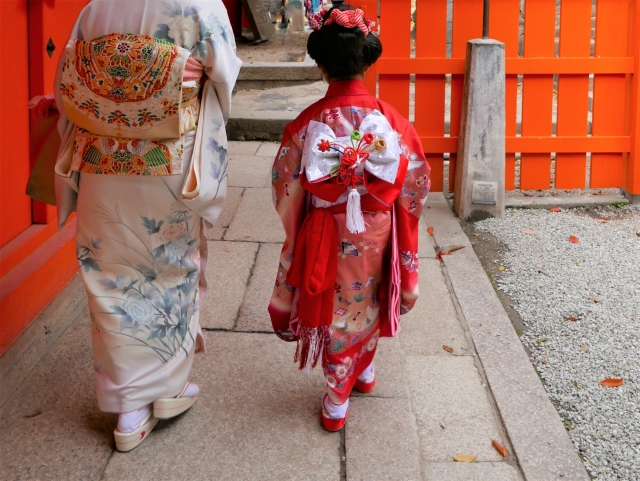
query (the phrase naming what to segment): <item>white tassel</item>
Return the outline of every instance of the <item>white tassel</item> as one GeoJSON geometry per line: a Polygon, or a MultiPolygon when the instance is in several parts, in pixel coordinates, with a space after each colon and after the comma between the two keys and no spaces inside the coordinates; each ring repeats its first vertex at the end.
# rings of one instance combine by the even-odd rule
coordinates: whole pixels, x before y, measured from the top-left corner
{"type": "Polygon", "coordinates": [[[348,196],[346,221],[347,229],[353,234],[359,234],[365,232],[364,218],[362,213],[360,195],[356,188],[352,188],[348,196]]]}

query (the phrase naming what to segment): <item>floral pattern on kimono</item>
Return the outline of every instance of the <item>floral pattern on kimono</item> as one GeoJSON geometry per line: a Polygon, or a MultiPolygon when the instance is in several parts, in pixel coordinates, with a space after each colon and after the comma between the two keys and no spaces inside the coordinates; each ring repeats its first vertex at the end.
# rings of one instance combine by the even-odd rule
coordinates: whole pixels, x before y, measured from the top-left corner
{"type": "MultiPolygon", "coordinates": [[[[90,300],[109,299],[108,310],[93,314],[93,319],[99,329],[101,316],[112,316],[119,321],[118,334],[137,343],[141,349],[147,349],[164,364],[181,349],[187,351],[188,345],[195,342],[194,334],[188,331],[188,322],[198,310],[198,291],[200,260],[200,241],[197,226],[197,220],[188,208],[174,196],[174,201],[169,212],[163,218],[139,216],[137,224],[128,216],[123,216],[121,204],[114,207],[96,206],[95,215],[105,223],[117,225],[131,233],[138,242],[120,246],[116,256],[112,250],[106,251],[102,247],[104,239],[100,237],[85,239],[81,234],[77,239],[77,256],[90,300]],[[123,267],[116,276],[104,275],[104,271],[111,272],[104,266],[113,263],[123,267]]],[[[167,194],[174,195],[167,189],[167,194]]]]}

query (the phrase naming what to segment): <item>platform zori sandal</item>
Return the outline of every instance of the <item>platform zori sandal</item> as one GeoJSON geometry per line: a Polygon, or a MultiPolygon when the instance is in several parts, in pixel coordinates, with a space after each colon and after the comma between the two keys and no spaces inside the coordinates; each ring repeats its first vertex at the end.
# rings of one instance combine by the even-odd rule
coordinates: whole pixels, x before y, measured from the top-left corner
{"type": "Polygon", "coordinates": [[[123,433],[116,429],[114,431],[114,437],[117,450],[121,452],[127,452],[132,450],[144,441],[157,424],[158,419],[153,416],[153,412],[150,412],[142,422],[139,427],[131,432],[123,433]]]}
{"type": "Polygon", "coordinates": [[[181,393],[174,398],[157,399],[153,404],[153,412],[155,417],[159,419],[168,419],[179,415],[183,413],[193,406],[197,399],[197,394],[192,396],[185,396],[191,383],[187,383],[181,393]]]}

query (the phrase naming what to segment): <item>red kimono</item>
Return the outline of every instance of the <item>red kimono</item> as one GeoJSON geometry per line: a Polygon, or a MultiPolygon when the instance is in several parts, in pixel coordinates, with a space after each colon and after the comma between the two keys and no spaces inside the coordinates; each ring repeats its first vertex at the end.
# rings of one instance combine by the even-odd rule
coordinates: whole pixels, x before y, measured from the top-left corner
{"type": "MultiPolygon", "coordinates": [[[[430,186],[430,168],[424,157],[421,142],[412,124],[388,104],[371,96],[362,81],[339,81],[330,83],[326,96],[309,107],[286,127],[281,146],[273,167],[273,201],[285,227],[286,235],[269,310],[274,330],[281,339],[300,342],[298,355],[305,357],[315,341],[306,339],[300,352],[301,338],[313,331],[312,337],[325,334],[320,355],[332,402],[342,404],[347,400],[358,376],[372,363],[379,337],[395,335],[398,316],[410,311],[418,296],[418,223],[430,186]],[[359,141],[361,127],[385,138],[387,143],[377,140],[368,147],[371,162],[354,171],[352,188],[358,191],[366,231],[362,232],[347,227],[347,200],[350,189],[336,169],[340,167],[339,160],[326,157],[331,154],[326,135],[340,139],[352,139],[352,146],[366,145],[359,141]],[[391,158],[376,164],[375,154],[393,152],[391,158]],[[302,320],[322,330],[304,331],[302,320]],[[299,287],[305,282],[311,286],[312,295],[299,287]],[[330,162],[338,163],[331,169],[330,162]]],[[[369,134],[369,138],[383,139],[369,134]]]]}

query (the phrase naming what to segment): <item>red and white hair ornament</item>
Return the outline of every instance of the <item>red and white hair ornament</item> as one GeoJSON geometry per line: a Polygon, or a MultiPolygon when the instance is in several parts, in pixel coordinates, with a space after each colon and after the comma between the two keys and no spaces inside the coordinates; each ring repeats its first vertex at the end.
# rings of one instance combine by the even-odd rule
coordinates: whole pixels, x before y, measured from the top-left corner
{"type": "Polygon", "coordinates": [[[364,17],[364,13],[361,9],[345,10],[341,10],[334,8],[331,12],[329,18],[323,21],[323,18],[326,12],[322,10],[315,14],[312,20],[310,20],[310,26],[315,30],[319,30],[324,25],[328,25],[334,23],[346,28],[358,28],[363,32],[365,36],[371,32],[370,27],[375,26],[375,22],[370,18],[365,22],[364,17]]]}

